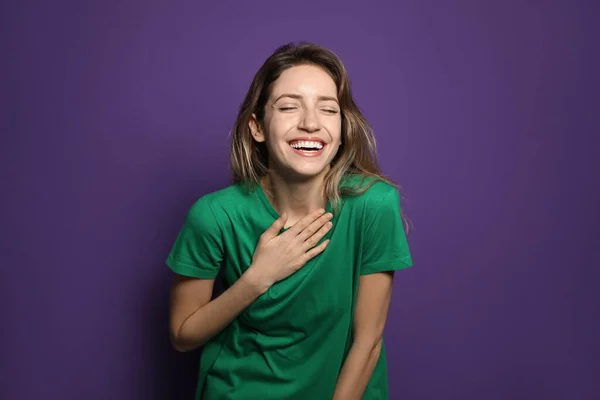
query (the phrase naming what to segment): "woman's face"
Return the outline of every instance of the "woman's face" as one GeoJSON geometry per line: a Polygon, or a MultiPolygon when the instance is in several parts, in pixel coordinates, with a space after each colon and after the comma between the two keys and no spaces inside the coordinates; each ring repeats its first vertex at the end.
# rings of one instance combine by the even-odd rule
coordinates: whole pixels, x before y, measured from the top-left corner
{"type": "Polygon", "coordinates": [[[286,69],[273,84],[270,96],[265,107],[264,125],[259,125],[254,114],[250,122],[250,128],[256,142],[266,142],[270,168],[276,170],[278,174],[292,180],[304,180],[318,177],[327,173],[341,143],[341,115],[337,97],[337,89],[334,81],[322,68],[312,65],[301,65],[286,69]]]}

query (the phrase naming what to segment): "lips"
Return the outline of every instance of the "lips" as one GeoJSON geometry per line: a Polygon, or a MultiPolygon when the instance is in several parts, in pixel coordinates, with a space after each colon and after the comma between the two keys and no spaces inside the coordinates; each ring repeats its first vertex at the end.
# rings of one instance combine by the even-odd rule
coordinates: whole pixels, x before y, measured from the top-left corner
{"type": "Polygon", "coordinates": [[[299,137],[301,138],[296,138],[288,142],[290,145],[295,143],[302,142],[315,142],[325,145],[326,143],[325,141],[319,138],[307,137],[299,137]]]}
{"type": "Polygon", "coordinates": [[[299,155],[305,157],[317,157],[321,155],[327,145],[322,139],[316,138],[311,138],[307,137],[305,138],[297,138],[290,141],[288,143],[294,152],[299,155]]]}

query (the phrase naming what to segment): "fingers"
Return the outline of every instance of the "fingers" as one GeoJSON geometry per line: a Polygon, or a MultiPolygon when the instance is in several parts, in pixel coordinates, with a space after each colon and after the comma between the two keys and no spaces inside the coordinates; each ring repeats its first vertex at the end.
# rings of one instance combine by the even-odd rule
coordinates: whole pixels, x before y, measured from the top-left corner
{"type": "Polygon", "coordinates": [[[266,240],[269,240],[277,236],[286,223],[288,218],[286,213],[282,213],[282,215],[276,220],[273,223],[263,234],[263,238],[266,240]]]}
{"type": "MultiPolygon", "coordinates": [[[[322,229],[323,227],[328,225],[328,221],[334,216],[330,213],[327,213],[318,218],[314,221],[301,232],[297,237],[297,238],[302,244],[322,229]]],[[[322,236],[321,235],[310,247],[314,246],[320,240],[322,236]]]]}
{"type": "Polygon", "coordinates": [[[325,209],[318,209],[313,212],[309,214],[304,217],[288,230],[289,234],[295,237],[299,234],[308,226],[325,213],[325,209]]]}
{"type": "Polygon", "coordinates": [[[304,254],[305,262],[304,260],[304,264],[317,255],[324,251],[328,244],[329,244],[330,240],[326,240],[318,246],[313,248],[304,254]]]}
{"type": "Polygon", "coordinates": [[[312,224],[302,232],[303,233],[297,237],[299,238],[303,238],[305,233],[310,230],[311,235],[304,240],[301,245],[304,251],[306,251],[315,246],[329,231],[332,227],[332,223],[327,217],[324,221],[320,218],[312,224]]]}

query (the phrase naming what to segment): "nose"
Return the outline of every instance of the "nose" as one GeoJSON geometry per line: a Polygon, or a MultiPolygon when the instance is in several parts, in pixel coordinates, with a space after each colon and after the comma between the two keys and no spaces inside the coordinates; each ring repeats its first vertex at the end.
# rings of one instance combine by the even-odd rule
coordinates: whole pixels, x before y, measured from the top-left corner
{"type": "Polygon", "coordinates": [[[303,115],[299,124],[299,128],[308,132],[314,132],[320,130],[320,122],[316,113],[314,110],[306,110],[303,115]]]}

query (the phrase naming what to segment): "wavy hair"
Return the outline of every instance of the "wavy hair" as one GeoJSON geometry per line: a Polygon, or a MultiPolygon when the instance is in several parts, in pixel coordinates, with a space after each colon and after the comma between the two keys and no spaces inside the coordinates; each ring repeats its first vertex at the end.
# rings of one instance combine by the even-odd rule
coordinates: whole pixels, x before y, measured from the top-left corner
{"type": "MultiPolygon", "coordinates": [[[[264,123],[265,107],[271,93],[272,85],[286,69],[300,65],[314,65],[323,68],[331,77],[336,85],[342,120],[341,131],[341,145],[331,164],[331,168],[325,178],[324,194],[327,200],[331,202],[334,211],[339,210],[341,197],[361,194],[377,181],[384,181],[398,188],[396,184],[382,173],[378,165],[376,149],[376,141],[372,128],[353,99],[350,82],[347,72],[339,57],[330,50],[312,43],[302,42],[286,44],[280,47],[267,59],[254,76],[249,89],[240,107],[239,112],[232,130],[232,138],[230,152],[230,164],[233,174],[234,183],[243,183],[250,191],[254,185],[260,184],[260,179],[269,172],[267,149],[265,143],[256,142],[252,137],[249,125],[253,113],[260,124],[264,123]],[[357,185],[343,185],[344,178],[355,175],[363,178],[362,183],[357,185]]],[[[408,220],[402,211],[403,226],[408,233],[409,225],[408,220]]]]}

